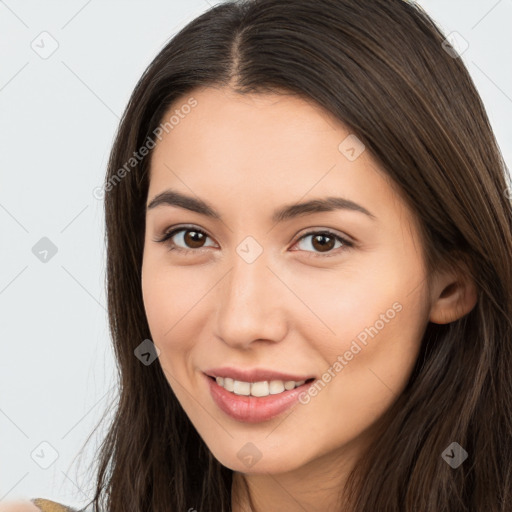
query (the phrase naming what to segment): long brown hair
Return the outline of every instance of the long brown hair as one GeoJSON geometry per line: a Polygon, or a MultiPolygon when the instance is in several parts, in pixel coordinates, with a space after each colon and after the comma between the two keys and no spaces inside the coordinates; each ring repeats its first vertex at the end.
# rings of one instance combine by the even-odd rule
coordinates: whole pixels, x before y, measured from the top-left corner
{"type": "Polygon", "coordinates": [[[183,411],[158,364],[143,365],[133,352],[150,335],[141,292],[141,274],[150,155],[131,162],[134,153],[154,139],[165,113],[177,101],[203,86],[229,86],[241,93],[285,92],[314,101],[328,110],[356,134],[397,187],[419,221],[429,273],[445,266],[457,265],[469,272],[478,290],[478,302],[471,312],[451,324],[427,324],[419,356],[406,389],[380,420],[379,434],[351,475],[344,494],[351,499],[350,512],[512,511],[512,210],[507,188],[506,168],[479,95],[461,59],[447,49],[444,35],[420,6],[400,0],[251,0],[218,4],[188,24],[158,54],[138,82],[123,115],[109,161],[105,184],[108,307],[110,327],[119,371],[119,398],[113,406],[114,416],[100,450],[93,507],[114,512],[231,511],[232,471],[217,462],[183,411]],[[455,470],[440,455],[454,441],[468,453],[468,459],[455,470]]]}

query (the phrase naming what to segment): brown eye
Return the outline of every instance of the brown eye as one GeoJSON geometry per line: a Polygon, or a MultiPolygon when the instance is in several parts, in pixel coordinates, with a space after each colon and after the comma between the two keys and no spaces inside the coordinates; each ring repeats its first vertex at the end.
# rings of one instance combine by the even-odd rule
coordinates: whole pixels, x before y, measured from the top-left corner
{"type": "Polygon", "coordinates": [[[329,256],[337,254],[339,252],[332,250],[338,248],[342,250],[353,247],[353,243],[336,234],[326,231],[318,231],[314,232],[310,232],[304,235],[299,239],[298,244],[309,238],[311,239],[310,243],[303,244],[310,247],[314,250],[305,252],[309,252],[318,253],[315,255],[322,255],[329,256]],[[336,243],[340,244],[336,248],[336,243]]]}
{"type": "Polygon", "coordinates": [[[205,236],[202,232],[191,230],[186,230],[184,233],[183,239],[186,245],[192,248],[200,248],[204,244],[205,236]]]}
{"type": "Polygon", "coordinates": [[[209,238],[207,234],[200,230],[194,227],[180,227],[167,233],[159,240],[155,240],[158,242],[166,243],[170,246],[170,250],[175,250],[183,252],[202,250],[205,246],[205,240],[209,238]]]}
{"type": "MultiPolygon", "coordinates": [[[[183,226],[172,230],[164,235],[164,237],[155,241],[169,245],[169,250],[176,251],[183,253],[198,252],[207,247],[211,247],[213,245],[205,245],[205,241],[210,237],[203,231],[192,226],[186,227],[183,226]]],[[[327,231],[314,231],[305,234],[299,240],[296,245],[303,243],[304,240],[311,238],[311,242],[303,245],[309,246],[312,250],[301,248],[302,252],[308,252],[313,256],[323,256],[327,257],[335,255],[354,246],[355,244],[337,234],[327,231]],[[338,251],[333,249],[341,249],[338,251]]]]}
{"type": "Polygon", "coordinates": [[[329,251],[330,249],[334,248],[335,243],[335,239],[333,236],[324,234],[318,234],[312,237],[312,246],[321,252],[329,251]]]}

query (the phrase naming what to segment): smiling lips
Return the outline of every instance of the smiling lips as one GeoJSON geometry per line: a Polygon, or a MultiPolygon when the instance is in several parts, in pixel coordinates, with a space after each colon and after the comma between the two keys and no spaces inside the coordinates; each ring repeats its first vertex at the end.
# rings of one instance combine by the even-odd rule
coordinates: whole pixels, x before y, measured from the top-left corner
{"type": "Polygon", "coordinates": [[[310,376],[300,376],[267,370],[239,370],[235,368],[220,368],[206,371],[205,374],[212,398],[220,409],[234,419],[239,421],[252,423],[270,420],[283,412],[296,403],[300,394],[314,377],[310,376]]]}
{"type": "Polygon", "coordinates": [[[291,390],[304,384],[306,380],[298,381],[287,381],[277,380],[253,382],[248,382],[236,380],[226,377],[216,377],[217,384],[227,390],[237,395],[260,397],[282,393],[286,390],[291,390]]]}

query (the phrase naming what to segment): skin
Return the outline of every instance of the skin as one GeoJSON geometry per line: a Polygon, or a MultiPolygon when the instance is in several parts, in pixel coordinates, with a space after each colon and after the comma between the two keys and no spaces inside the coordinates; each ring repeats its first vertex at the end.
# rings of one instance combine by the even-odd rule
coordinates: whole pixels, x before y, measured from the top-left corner
{"type": "Polygon", "coordinates": [[[5,502],[0,503],[0,512],[40,512],[40,509],[32,503],[28,501],[11,501],[5,502]]]}
{"type": "MultiPolygon", "coordinates": [[[[142,283],[145,308],[153,341],[160,351],[159,361],[178,400],[216,459],[235,472],[232,495],[234,512],[251,511],[241,481],[247,481],[255,511],[334,511],[338,493],[362,448],[371,440],[372,427],[403,390],[412,371],[428,321],[449,323],[469,312],[477,301],[474,285],[452,272],[427,277],[416,218],[367,150],[352,162],[337,148],[351,131],[317,104],[295,96],[272,94],[239,95],[226,88],[201,88],[190,94],[199,102],[156,146],[152,155],[147,205],[158,194],[170,188],[208,201],[222,216],[222,222],[175,206],[163,205],[147,211],[142,283]],[[354,356],[308,404],[299,404],[274,419],[256,424],[237,422],[215,406],[201,371],[227,365],[245,368],[265,368],[315,376],[318,380],[350,347],[353,340],[397,303],[402,307],[354,356]],[[305,215],[276,224],[270,220],[273,210],[284,205],[327,196],[340,196],[360,204],[374,215],[373,219],[357,211],[341,210],[305,215]],[[177,247],[197,252],[183,253],[155,241],[178,224],[191,224],[208,235],[194,245],[189,231],[177,233],[172,239],[177,247]],[[255,239],[264,252],[250,265],[235,250],[248,235],[255,239]],[[355,243],[352,249],[333,240],[324,251],[309,233],[327,229],[355,243]],[[262,456],[251,468],[236,455],[250,441],[262,456]]],[[[171,111],[186,103],[188,96],[172,105],[171,111]]]]}

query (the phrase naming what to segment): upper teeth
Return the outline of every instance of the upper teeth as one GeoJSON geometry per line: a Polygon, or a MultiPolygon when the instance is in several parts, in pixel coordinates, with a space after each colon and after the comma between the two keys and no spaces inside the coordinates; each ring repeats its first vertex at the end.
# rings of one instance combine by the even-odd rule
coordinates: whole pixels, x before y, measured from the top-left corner
{"type": "Polygon", "coordinates": [[[225,389],[238,395],[241,395],[261,397],[267,396],[270,394],[277,394],[287,390],[291,390],[305,383],[305,380],[299,381],[285,381],[277,380],[256,382],[252,383],[235,380],[231,378],[216,377],[216,382],[225,389]]]}

